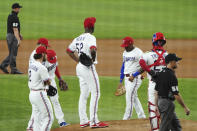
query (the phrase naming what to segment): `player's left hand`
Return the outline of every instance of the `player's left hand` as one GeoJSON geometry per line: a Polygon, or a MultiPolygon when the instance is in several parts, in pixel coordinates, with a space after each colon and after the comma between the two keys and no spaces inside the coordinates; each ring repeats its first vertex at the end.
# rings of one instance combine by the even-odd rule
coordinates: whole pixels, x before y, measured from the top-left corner
{"type": "Polygon", "coordinates": [[[64,80],[60,79],[59,82],[59,86],[61,91],[67,91],[68,90],[68,86],[66,82],[64,80]]]}
{"type": "Polygon", "coordinates": [[[50,96],[55,96],[57,93],[57,89],[51,85],[49,85],[49,89],[47,91],[47,95],[50,96]]]}
{"type": "Polygon", "coordinates": [[[20,40],[23,40],[23,37],[20,33],[19,36],[20,40]]]}

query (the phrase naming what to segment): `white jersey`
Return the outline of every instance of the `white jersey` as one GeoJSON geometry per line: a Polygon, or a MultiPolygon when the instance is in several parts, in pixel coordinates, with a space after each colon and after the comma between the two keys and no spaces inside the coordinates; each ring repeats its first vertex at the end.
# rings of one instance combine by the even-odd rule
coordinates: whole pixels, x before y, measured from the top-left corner
{"type": "MultiPolygon", "coordinates": [[[[159,56],[155,53],[157,52],[151,51],[149,52],[144,53],[144,56],[143,54],[142,59],[144,59],[147,65],[151,65],[155,62],[156,62],[159,56]]],[[[162,71],[163,68],[167,66],[163,65],[160,65],[158,66],[152,66],[150,69],[155,71],[158,72],[162,71]]],[[[164,60],[165,58],[168,54],[166,51],[163,55],[164,60]]],[[[147,73],[148,75],[148,79],[151,80],[151,76],[147,73]]],[[[163,53],[161,52],[163,51],[158,51],[159,54],[163,53]]],[[[161,64],[163,61],[160,61],[161,64]]]]}
{"type": "Polygon", "coordinates": [[[139,61],[143,54],[143,51],[140,49],[136,47],[131,51],[127,52],[126,49],[123,53],[123,57],[124,67],[124,74],[131,74],[137,72],[135,71],[140,69],[139,61]]]}
{"type": "Polygon", "coordinates": [[[35,61],[34,56],[35,52],[36,54],[36,49],[35,51],[34,49],[30,56],[29,61],[29,65],[33,62],[35,61]]]}
{"type": "Polygon", "coordinates": [[[49,79],[49,75],[47,70],[45,66],[44,66],[39,62],[35,60],[35,61],[30,64],[29,67],[28,72],[29,78],[28,85],[30,89],[38,90],[40,89],[44,89],[48,88],[44,85],[44,81],[48,80],[49,79]]]}
{"type": "MultiPolygon", "coordinates": [[[[73,52],[77,51],[79,57],[82,51],[84,53],[87,55],[91,58],[92,58],[90,50],[92,47],[96,47],[96,40],[95,36],[91,35],[93,34],[88,33],[84,33],[82,34],[73,40],[71,44],[69,45],[68,49],[72,51],[73,52]]],[[[97,62],[97,60],[95,60],[95,65],[97,62]]]]}
{"type": "Polygon", "coordinates": [[[56,63],[51,63],[47,61],[46,61],[44,62],[43,63],[43,64],[47,69],[48,70],[50,79],[55,79],[55,74],[56,68],[58,65],[57,61],[56,63]]]}

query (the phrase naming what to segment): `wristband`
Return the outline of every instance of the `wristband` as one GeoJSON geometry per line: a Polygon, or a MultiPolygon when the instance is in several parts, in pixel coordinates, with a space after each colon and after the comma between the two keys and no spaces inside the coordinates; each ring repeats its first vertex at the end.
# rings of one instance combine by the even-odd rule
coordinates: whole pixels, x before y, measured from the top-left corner
{"type": "Polygon", "coordinates": [[[138,76],[140,73],[138,70],[137,73],[136,71],[133,75],[132,73],[133,77],[134,77],[138,76]]]}

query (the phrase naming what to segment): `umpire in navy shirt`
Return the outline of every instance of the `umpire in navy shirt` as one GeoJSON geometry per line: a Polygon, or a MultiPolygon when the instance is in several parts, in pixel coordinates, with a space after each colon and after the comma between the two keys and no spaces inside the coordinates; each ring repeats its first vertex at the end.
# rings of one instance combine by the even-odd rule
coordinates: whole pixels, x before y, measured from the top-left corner
{"type": "Polygon", "coordinates": [[[11,70],[11,74],[24,74],[18,70],[17,71],[16,64],[16,58],[18,50],[19,45],[21,40],[22,40],[22,36],[20,34],[20,22],[18,16],[17,16],[20,10],[21,7],[22,9],[22,6],[17,3],[14,3],[12,6],[12,10],[11,14],[9,14],[7,21],[7,38],[6,36],[8,46],[9,54],[2,63],[1,62],[0,68],[3,72],[7,74],[9,73],[7,69],[8,65],[10,65],[11,70]]]}
{"type": "Polygon", "coordinates": [[[156,82],[155,91],[156,89],[155,98],[156,108],[157,110],[157,114],[161,116],[160,131],[170,131],[168,130],[175,131],[180,131],[182,130],[179,119],[177,117],[175,111],[175,106],[173,101],[176,99],[181,106],[183,107],[186,114],[187,115],[191,114],[190,113],[190,111],[184,103],[182,98],[178,90],[178,82],[177,78],[175,74],[175,70],[177,67],[178,61],[182,59],[178,57],[177,58],[176,54],[168,54],[165,58],[165,60],[167,67],[165,68],[155,76],[153,80],[156,82]]]}

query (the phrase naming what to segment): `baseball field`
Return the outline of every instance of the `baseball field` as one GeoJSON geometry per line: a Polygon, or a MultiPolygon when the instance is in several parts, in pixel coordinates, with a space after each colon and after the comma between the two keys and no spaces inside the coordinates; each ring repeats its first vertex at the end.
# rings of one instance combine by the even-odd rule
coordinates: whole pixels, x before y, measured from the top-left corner
{"type": "MultiPolygon", "coordinates": [[[[131,121],[121,121],[125,110],[125,96],[115,97],[114,93],[119,82],[119,74],[121,65],[123,49],[120,46],[123,37],[130,36],[135,39],[135,45],[140,48],[145,52],[152,48],[151,39],[153,33],[159,31],[163,32],[167,39],[167,43],[165,47],[169,52],[174,52],[179,56],[183,58],[177,70],[177,75],[179,78],[179,89],[185,102],[191,111],[190,115],[186,116],[182,107],[176,103],[176,111],[183,127],[183,131],[196,131],[197,129],[197,75],[196,67],[197,63],[197,28],[195,11],[197,0],[157,0],[100,0],[60,0],[56,1],[50,0],[20,0],[19,2],[23,7],[19,15],[21,23],[21,32],[24,38],[19,48],[17,59],[17,65],[18,69],[24,72],[24,75],[5,75],[0,70],[0,131],[24,131],[26,127],[31,114],[31,105],[29,101],[29,90],[27,84],[28,76],[27,78],[28,61],[30,54],[35,47],[37,39],[41,37],[47,37],[51,46],[57,53],[60,71],[64,80],[69,84],[69,90],[65,92],[59,91],[59,98],[67,122],[72,124],[68,127],[60,128],[56,119],[52,127],[53,131],[76,130],[84,130],[79,128],[78,105],[79,95],[80,93],[78,80],[76,76],[75,69],[76,63],[71,60],[65,52],[65,51],[71,40],[83,32],[83,21],[85,17],[94,16],[97,18],[94,36],[95,35],[97,39],[98,51],[98,60],[97,71],[100,77],[101,91],[101,97],[99,103],[98,115],[100,120],[110,124],[109,128],[95,130],[111,130],[115,131],[122,130],[145,131],[150,129],[150,125],[148,119],[138,120],[135,111],[131,121]]],[[[14,1],[10,1],[0,0],[0,62],[8,55],[8,51],[6,41],[6,20],[8,15],[11,10],[11,6],[14,1]]],[[[139,98],[141,102],[147,117],[148,118],[147,99],[147,79],[145,79],[138,91],[139,98]]],[[[84,129],[89,131],[89,128],[84,129]]]]}

